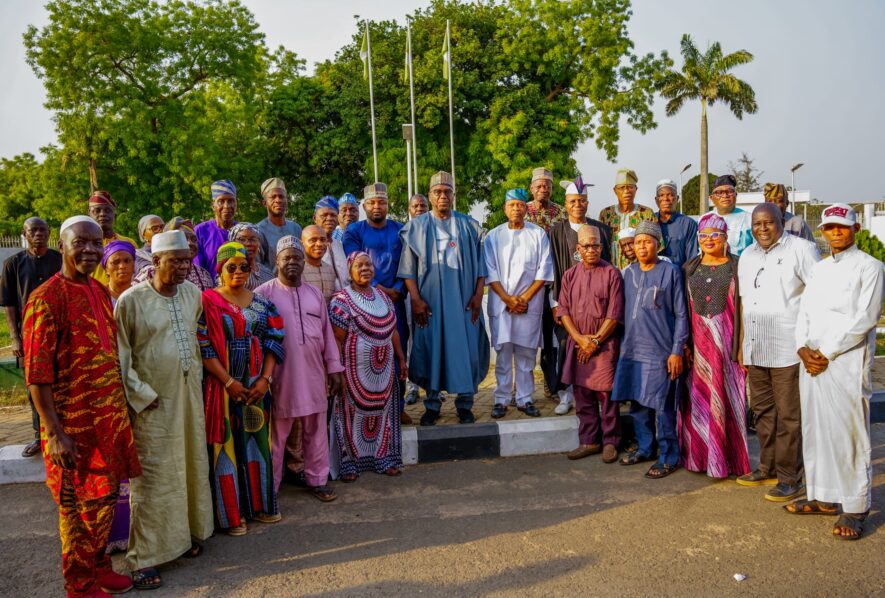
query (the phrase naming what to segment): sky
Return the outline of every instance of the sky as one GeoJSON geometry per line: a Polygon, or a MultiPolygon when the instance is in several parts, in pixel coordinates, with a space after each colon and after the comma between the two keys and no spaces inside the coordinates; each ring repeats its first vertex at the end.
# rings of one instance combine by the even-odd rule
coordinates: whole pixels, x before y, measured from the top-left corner
{"type": "MultiPolygon", "coordinates": [[[[725,106],[715,105],[708,111],[710,171],[721,173],[745,151],[763,173],[761,179],[789,183],[789,168],[800,161],[805,164],[796,174],[796,186],[824,202],[885,200],[883,141],[885,137],[885,2],[874,0],[847,0],[840,2],[817,0],[744,0],[739,3],[723,0],[634,0],[629,32],[637,53],[668,51],[678,66],[682,64],[678,46],[681,35],[688,32],[702,49],[711,41],[720,41],[725,52],[744,49],[754,54],[754,61],[733,71],[755,88],[759,111],[738,121],[725,106]]],[[[619,157],[611,164],[591,141],[578,148],[575,157],[584,180],[597,184],[590,196],[608,196],[617,167],[630,167],[639,174],[639,201],[651,202],[655,180],[678,177],[683,166],[693,163],[684,180],[698,173],[699,155],[700,104],[688,104],[674,117],[665,117],[661,99],[654,106],[658,127],[643,135],[622,124],[619,157]]],[[[374,20],[399,19],[428,3],[398,0],[244,0],[244,4],[252,10],[269,47],[284,46],[306,59],[309,65],[334,57],[336,51],[351,40],[355,27],[353,14],[374,20]]],[[[43,2],[32,0],[0,0],[0,77],[4,82],[4,93],[0,95],[0,157],[9,157],[24,152],[38,153],[40,147],[56,140],[51,114],[42,106],[45,96],[42,85],[25,62],[22,35],[30,23],[39,27],[47,22],[43,2]]]]}

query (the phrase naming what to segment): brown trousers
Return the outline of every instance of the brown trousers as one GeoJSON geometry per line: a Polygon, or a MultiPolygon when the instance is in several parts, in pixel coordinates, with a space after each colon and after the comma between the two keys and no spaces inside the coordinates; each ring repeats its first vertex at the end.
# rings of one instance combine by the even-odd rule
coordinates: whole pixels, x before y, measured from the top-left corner
{"type": "Polygon", "coordinates": [[[754,414],[757,436],[760,446],[760,456],[759,471],[765,475],[776,474],[779,483],[795,485],[801,482],[803,473],[802,456],[801,414],[798,377],[800,364],[786,367],[770,368],[748,365],[748,376],[750,396],[750,407],[754,414]]]}

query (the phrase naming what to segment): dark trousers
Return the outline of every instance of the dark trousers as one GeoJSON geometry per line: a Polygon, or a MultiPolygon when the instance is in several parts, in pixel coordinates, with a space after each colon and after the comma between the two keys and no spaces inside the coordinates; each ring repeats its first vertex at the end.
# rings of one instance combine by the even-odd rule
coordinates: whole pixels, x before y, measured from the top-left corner
{"type": "Polygon", "coordinates": [[[578,431],[580,444],[585,445],[599,444],[600,428],[602,433],[602,443],[606,445],[611,444],[617,447],[621,440],[621,431],[619,409],[619,403],[612,401],[610,392],[595,391],[578,385],[574,385],[575,408],[579,423],[578,431]]]}
{"type": "Polygon", "coordinates": [[[630,409],[639,446],[639,453],[648,456],[654,455],[654,445],[657,440],[659,455],[657,462],[661,464],[674,465],[679,464],[679,448],[677,434],[677,414],[675,409],[656,410],[642,406],[638,402],[632,401],[630,409]]]}
{"type": "Polygon", "coordinates": [[[561,372],[561,367],[558,348],[554,346],[553,341],[556,326],[549,303],[549,287],[545,286],[542,316],[542,344],[539,359],[539,365],[544,377],[544,383],[551,393],[556,393],[559,389],[559,379],[561,372]]]}
{"type": "Polygon", "coordinates": [[[800,482],[803,475],[801,433],[801,414],[798,377],[800,365],[796,364],[788,367],[772,368],[748,366],[748,376],[750,396],[750,407],[755,417],[757,437],[760,445],[760,456],[759,471],[765,475],[776,474],[780,483],[794,485],[800,482]]]}
{"type": "MultiPolygon", "coordinates": [[[[28,397],[32,416],[32,425],[35,435],[35,440],[40,440],[40,420],[39,415],[34,402],[26,383],[25,385],[25,391],[28,397]]],[[[16,368],[24,368],[23,358],[16,357],[16,368]]]]}

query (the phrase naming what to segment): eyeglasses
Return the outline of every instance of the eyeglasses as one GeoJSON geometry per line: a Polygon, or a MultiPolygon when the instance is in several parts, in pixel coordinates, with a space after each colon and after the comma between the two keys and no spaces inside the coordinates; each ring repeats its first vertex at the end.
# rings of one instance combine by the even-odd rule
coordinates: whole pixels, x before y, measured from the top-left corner
{"type": "Polygon", "coordinates": [[[154,225],[149,227],[149,230],[153,233],[157,234],[162,232],[164,228],[164,224],[157,224],[159,225],[154,225]]]}
{"type": "Polygon", "coordinates": [[[733,190],[727,190],[725,191],[717,191],[712,193],[713,196],[722,198],[725,197],[734,197],[737,193],[733,190]]]}
{"type": "Polygon", "coordinates": [[[601,249],[602,245],[598,243],[591,243],[585,244],[577,243],[577,247],[582,249],[586,251],[597,251],[601,249]]]}
{"type": "Polygon", "coordinates": [[[703,241],[708,239],[713,240],[717,240],[726,236],[726,233],[722,232],[714,232],[710,233],[698,233],[698,240],[703,241]]]}
{"type": "Polygon", "coordinates": [[[637,188],[636,185],[632,185],[622,184],[623,185],[619,185],[615,186],[615,190],[621,191],[630,190],[634,190],[637,188]]]}
{"type": "Polygon", "coordinates": [[[244,273],[248,273],[251,269],[250,265],[246,262],[243,262],[238,265],[236,264],[225,264],[225,270],[230,274],[234,274],[238,268],[240,272],[244,273]]]}

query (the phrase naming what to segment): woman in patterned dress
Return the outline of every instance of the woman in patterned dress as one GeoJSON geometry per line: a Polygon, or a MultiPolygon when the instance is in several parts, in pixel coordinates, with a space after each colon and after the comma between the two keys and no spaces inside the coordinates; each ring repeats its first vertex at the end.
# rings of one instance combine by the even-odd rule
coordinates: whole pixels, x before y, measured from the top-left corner
{"type": "Polygon", "coordinates": [[[345,391],[335,399],[332,417],[333,437],[338,449],[340,479],[345,482],[354,482],[361,472],[370,470],[392,476],[398,475],[402,472],[401,437],[398,388],[395,378],[394,356],[398,362],[401,380],[407,378],[407,365],[396,328],[396,317],[393,305],[388,297],[371,286],[375,268],[368,253],[357,251],[349,255],[348,262],[352,283],[332,296],[329,308],[330,318],[341,352],[344,367],[345,391]]]}
{"type": "Polygon", "coordinates": [[[728,252],[726,221],[717,215],[709,214],[700,219],[698,236],[701,254],[685,264],[684,270],[692,333],[691,369],[688,376],[689,390],[680,411],[679,434],[683,464],[689,471],[704,472],[712,478],[725,478],[731,475],[744,475],[750,471],[746,438],[746,416],[745,371],[739,362],[741,319],[737,272],[737,258],[728,252]]]}
{"type": "Polygon", "coordinates": [[[210,454],[211,482],[218,526],[234,537],[247,533],[246,521],[254,519],[266,523],[275,523],[281,519],[274,490],[270,429],[272,403],[270,385],[275,364],[283,360],[283,321],[272,302],[246,288],[245,284],[252,270],[246,249],[240,243],[226,243],[217,250],[217,268],[220,286],[203,292],[203,311],[197,331],[204,367],[204,399],[206,415],[206,431],[210,454]]]}

